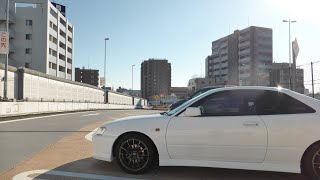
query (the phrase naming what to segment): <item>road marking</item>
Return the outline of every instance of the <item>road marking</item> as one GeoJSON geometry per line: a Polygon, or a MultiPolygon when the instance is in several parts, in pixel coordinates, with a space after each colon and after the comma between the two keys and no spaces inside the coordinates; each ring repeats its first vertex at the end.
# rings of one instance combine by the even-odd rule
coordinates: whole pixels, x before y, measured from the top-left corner
{"type": "Polygon", "coordinates": [[[59,176],[70,177],[81,178],[99,180],[138,180],[140,179],[131,178],[117,177],[111,176],[107,176],[91,174],[81,173],[67,172],[63,171],[47,170],[32,170],[34,171],[30,171],[24,172],[14,176],[12,179],[15,180],[45,180],[43,179],[37,178],[33,178],[27,177],[33,174],[41,174],[59,176]]]}
{"type": "Polygon", "coordinates": [[[87,113],[85,112],[73,112],[75,113],[70,113],[58,114],[54,115],[42,116],[36,117],[26,118],[14,120],[11,120],[0,122],[0,124],[4,124],[8,123],[17,122],[31,120],[43,118],[52,117],[67,115],[69,115],[81,113],[87,113]]]}
{"type": "Polygon", "coordinates": [[[100,113],[94,113],[96,114],[90,114],[84,115],[81,117],[93,116],[100,115],[100,113]]]}

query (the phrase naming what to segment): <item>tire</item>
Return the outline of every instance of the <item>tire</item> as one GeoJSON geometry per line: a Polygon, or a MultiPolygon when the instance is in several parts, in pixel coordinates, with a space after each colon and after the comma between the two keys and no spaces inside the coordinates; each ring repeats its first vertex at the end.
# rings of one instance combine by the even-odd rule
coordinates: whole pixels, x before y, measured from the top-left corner
{"type": "Polygon", "coordinates": [[[316,180],[320,180],[320,143],[317,143],[308,148],[301,164],[301,171],[303,175],[308,177],[309,179],[316,180]]]}
{"type": "Polygon", "coordinates": [[[155,162],[157,160],[155,147],[154,146],[152,142],[146,137],[142,135],[136,134],[128,134],[121,138],[116,145],[115,153],[116,155],[116,159],[119,166],[126,172],[132,174],[141,174],[147,171],[155,162]]]}

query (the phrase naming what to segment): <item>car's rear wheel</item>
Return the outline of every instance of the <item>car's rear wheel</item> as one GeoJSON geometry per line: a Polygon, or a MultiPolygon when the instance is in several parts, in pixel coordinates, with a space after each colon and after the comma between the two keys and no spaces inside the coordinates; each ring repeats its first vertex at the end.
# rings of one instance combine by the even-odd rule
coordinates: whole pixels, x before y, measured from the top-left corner
{"type": "Polygon", "coordinates": [[[144,172],[148,170],[151,165],[154,164],[154,160],[156,160],[155,155],[155,149],[152,142],[146,137],[142,135],[136,134],[128,134],[120,139],[117,144],[116,147],[116,158],[119,165],[123,170],[129,173],[134,174],[139,174],[144,172]]]}
{"type": "Polygon", "coordinates": [[[320,178],[320,143],[318,143],[313,145],[307,150],[307,151],[304,157],[301,166],[302,164],[302,173],[310,178],[310,179],[315,180],[319,180],[320,178]]]}

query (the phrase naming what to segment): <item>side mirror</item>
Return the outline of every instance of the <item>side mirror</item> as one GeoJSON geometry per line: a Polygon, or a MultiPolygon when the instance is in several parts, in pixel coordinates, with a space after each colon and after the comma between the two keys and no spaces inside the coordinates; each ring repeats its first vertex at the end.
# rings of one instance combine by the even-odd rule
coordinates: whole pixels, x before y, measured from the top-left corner
{"type": "Polygon", "coordinates": [[[201,116],[201,112],[200,108],[196,107],[189,107],[185,110],[184,115],[187,117],[192,117],[201,116]]]}

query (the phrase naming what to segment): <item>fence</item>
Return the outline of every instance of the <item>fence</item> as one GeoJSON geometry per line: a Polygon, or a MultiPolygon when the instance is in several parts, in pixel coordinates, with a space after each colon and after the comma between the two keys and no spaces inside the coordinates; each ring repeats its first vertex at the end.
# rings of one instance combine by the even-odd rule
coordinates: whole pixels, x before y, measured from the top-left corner
{"type": "MultiPolygon", "coordinates": [[[[8,99],[14,99],[19,101],[40,102],[69,102],[92,103],[104,103],[122,105],[128,105],[143,106],[148,104],[145,99],[134,97],[127,95],[115,92],[110,91],[106,93],[106,99],[102,89],[95,86],[60,78],[25,68],[19,68],[9,67],[8,76],[8,99]]],[[[4,65],[0,63],[0,78],[4,77],[4,65]]],[[[3,96],[3,80],[0,83],[0,92],[3,96]]]]}
{"type": "Polygon", "coordinates": [[[320,61],[316,61],[318,62],[312,62],[307,64],[299,65],[298,64],[297,69],[303,69],[304,77],[303,83],[305,88],[305,94],[307,94],[318,99],[320,99],[320,61]]]}

